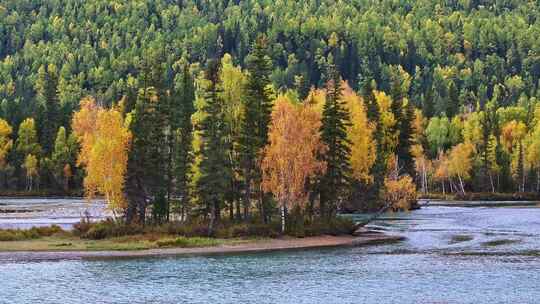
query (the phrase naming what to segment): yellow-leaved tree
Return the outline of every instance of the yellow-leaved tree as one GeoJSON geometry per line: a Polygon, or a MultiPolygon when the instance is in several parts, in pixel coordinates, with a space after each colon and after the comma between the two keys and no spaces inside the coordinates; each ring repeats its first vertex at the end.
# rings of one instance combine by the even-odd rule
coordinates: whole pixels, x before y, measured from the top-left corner
{"type": "Polygon", "coordinates": [[[38,175],[38,161],[37,157],[32,154],[28,154],[25,158],[23,165],[22,165],[25,170],[26,174],[26,180],[27,190],[30,191],[33,189],[34,182],[34,178],[38,175]]]}
{"type": "Polygon", "coordinates": [[[383,151],[377,151],[379,153],[387,154],[383,156],[388,166],[392,166],[391,158],[393,157],[393,153],[396,149],[398,142],[398,134],[395,130],[395,126],[397,122],[391,109],[392,103],[392,98],[385,93],[381,91],[373,91],[374,96],[378,106],[380,123],[382,137],[380,145],[383,151]]]}
{"type": "Polygon", "coordinates": [[[384,187],[384,193],[383,197],[389,208],[396,210],[408,210],[411,208],[411,204],[416,198],[416,188],[415,184],[412,179],[409,175],[404,175],[394,178],[385,178],[384,187]]]}
{"type": "Polygon", "coordinates": [[[4,169],[6,165],[6,156],[13,146],[13,142],[10,138],[11,132],[12,134],[12,129],[10,125],[5,120],[1,119],[0,120],[0,170],[4,169]]]}
{"type": "Polygon", "coordinates": [[[345,82],[344,82],[343,99],[350,114],[351,123],[347,128],[347,138],[350,142],[351,146],[350,161],[352,172],[352,177],[367,184],[371,183],[373,178],[370,174],[370,170],[376,159],[376,144],[373,138],[374,126],[369,122],[366,111],[366,107],[362,98],[355,93],[345,82]]]}
{"type": "Polygon", "coordinates": [[[317,156],[324,153],[325,147],[320,138],[321,115],[308,104],[298,104],[294,103],[286,97],[281,96],[277,99],[272,113],[269,134],[269,142],[264,151],[264,157],[262,163],[263,179],[262,186],[265,191],[273,193],[282,210],[282,232],[285,231],[285,208],[303,207],[307,201],[306,184],[308,179],[317,174],[324,173],[326,166],[317,156]]]}
{"type": "Polygon", "coordinates": [[[473,164],[473,159],[475,146],[469,142],[465,142],[457,145],[452,148],[449,154],[448,165],[448,175],[453,178],[458,178],[461,193],[464,195],[465,193],[464,182],[471,178],[470,174],[473,164]]]}
{"type": "Polygon", "coordinates": [[[446,195],[446,188],[445,184],[446,182],[449,178],[449,173],[448,169],[449,165],[447,156],[446,155],[443,151],[439,151],[437,159],[435,161],[435,165],[434,176],[435,181],[440,182],[442,187],[443,195],[446,195]]]}
{"type": "Polygon", "coordinates": [[[97,106],[93,98],[85,98],[81,102],[79,111],[74,114],[72,122],[72,127],[81,147],[77,161],[78,166],[84,166],[86,173],[84,180],[85,191],[89,198],[99,193],[104,195],[112,211],[125,207],[124,186],[131,135],[120,110],[115,108],[107,109],[97,106]]]}

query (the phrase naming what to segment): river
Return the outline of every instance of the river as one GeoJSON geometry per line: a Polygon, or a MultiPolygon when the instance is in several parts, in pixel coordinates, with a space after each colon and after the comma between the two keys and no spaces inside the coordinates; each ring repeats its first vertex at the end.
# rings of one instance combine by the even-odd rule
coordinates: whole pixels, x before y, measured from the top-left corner
{"type": "Polygon", "coordinates": [[[54,224],[60,226],[64,229],[71,229],[74,224],[80,221],[81,217],[86,216],[95,221],[102,220],[111,215],[107,208],[104,200],[87,200],[80,198],[2,198],[0,201],[0,229],[28,229],[34,226],[48,226],[54,224]]]}
{"type": "Polygon", "coordinates": [[[527,207],[475,208],[429,206],[415,212],[390,214],[373,223],[371,227],[407,237],[406,241],[397,244],[362,247],[255,254],[230,255],[206,257],[152,258],[117,260],[87,260],[43,262],[0,262],[0,303],[265,303],[516,303],[540,303],[540,208],[527,207]]]}

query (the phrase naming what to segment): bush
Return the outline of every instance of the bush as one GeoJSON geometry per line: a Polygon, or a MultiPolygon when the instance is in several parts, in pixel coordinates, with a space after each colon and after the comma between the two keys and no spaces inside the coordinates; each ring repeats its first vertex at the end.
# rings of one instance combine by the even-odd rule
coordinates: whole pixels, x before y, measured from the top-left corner
{"type": "Polygon", "coordinates": [[[73,234],[77,236],[81,236],[87,233],[88,231],[93,225],[90,219],[90,214],[86,210],[85,213],[83,217],[81,218],[80,222],[74,224],[73,227],[73,234]]]}
{"type": "Polygon", "coordinates": [[[241,223],[239,224],[226,225],[218,228],[216,232],[216,237],[223,238],[231,238],[254,237],[277,237],[279,234],[275,228],[270,224],[258,223],[241,223]]]}
{"type": "Polygon", "coordinates": [[[84,225],[89,225],[88,230],[84,233],[80,237],[95,240],[97,240],[114,237],[118,237],[130,235],[140,234],[144,232],[141,226],[133,224],[129,225],[122,223],[116,222],[108,218],[107,220],[95,223],[88,223],[84,225]]]}
{"type": "Polygon", "coordinates": [[[350,218],[340,217],[336,217],[328,221],[321,219],[314,220],[313,222],[305,224],[304,232],[305,236],[333,235],[349,235],[353,233],[355,228],[355,223],[350,218]]]}
{"type": "Polygon", "coordinates": [[[40,227],[33,227],[27,230],[15,229],[10,229],[0,230],[0,241],[20,241],[24,240],[37,239],[41,237],[47,237],[63,232],[62,228],[56,225],[50,225],[52,226],[40,227]]]}

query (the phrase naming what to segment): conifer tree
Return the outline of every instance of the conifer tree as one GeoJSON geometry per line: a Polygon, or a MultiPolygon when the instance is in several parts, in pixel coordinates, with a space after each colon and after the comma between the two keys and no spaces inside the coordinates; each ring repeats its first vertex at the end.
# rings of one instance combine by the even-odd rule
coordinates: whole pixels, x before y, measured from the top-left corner
{"type": "Polygon", "coordinates": [[[396,149],[396,153],[398,157],[401,172],[413,177],[415,173],[414,160],[411,150],[412,142],[412,137],[414,132],[413,127],[413,123],[415,115],[414,111],[414,107],[410,101],[409,101],[405,107],[405,109],[402,109],[402,113],[401,120],[397,121],[398,127],[398,144],[396,149]]]}
{"type": "Polygon", "coordinates": [[[224,200],[224,195],[228,188],[228,170],[227,143],[224,136],[227,127],[223,115],[223,104],[219,92],[219,62],[214,60],[209,61],[205,77],[208,82],[203,94],[206,103],[203,109],[206,115],[200,126],[201,130],[202,143],[201,152],[202,158],[200,166],[201,176],[197,182],[197,190],[202,201],[210,218],[209,234],[213,234],[213,230],[216,222],[220,221],[221,208],[221,204],[224,200]]]}
{"type": "Polygon", "coordinates": [[[191,117],[195,111],[194,103],[195,95],[194,81],[189,69],[189,65],[185,62],[181,68],[180,72],[178,76],[179,80],[174,92],[174,101],[171,114],[174,118],[172,125],[175,140],[173,148],[175,167],[174,171],[175,173],[175,193],[179,198],[179,208],[183,219],[190,200],[191,167],[193,160],[193,148],[192,144],[193,138],[193,127],[191,117]]]}
{"type": "Polygon", "coordinates": [[[168,95],[164,88],[163,74],[159,60],[154,58],[152,65],[145,61],[142,67],[142,87],[139,91],[134,109],[130,114],[130,130],[133,134],[131,149],[129,155],[125,192],[128,202],[128,206],[126,210],[126,222],[132,222],[138,217],[139,222],[144,224],[146,217],[146,209],[148,201],[156,198],[167,190],[167,175],[162,173],[166,171],[166,154],[167,150],[166,139],[164,132],[167,122],[167,112],[168,95]]]}
{"type": "Polygon", "coordinates": [[[319,187],[320,193],[320,203],[321,213],[328,218],[336,213],[339,202],[347,195],[351,170],[349,161],[350,157],[350,144],[347,138],[347,128],[350,124],[350,116],[342,98],[342,91],[341,78],[330,56],[328,69],[327,94],[323,110],[322,118],[321,135],[322,140],[328,149],[323,158],[326,163],[327,169],[326,173],[322,176],[319,187]]]}
{"type": "Polygon", "coordinates": [[[270,87],[271,61],[268,55],[268,43],[265,35],[260,35],[254,43],[252,51],[248,59],[248,78],[246,90],[245,107],[245,114],[240,137],[240,148],[242,173],[244,181],[244,217],[248,217],[248,212],[251,200],[254,193],[259,193],[260,211],[264,214],[262,203],[262,195],[260,187],[261,175],[260,169],[258,163],[260,159],[260,153],[268,141],[268,129],[271,117],[272,105],[272,101],[270,87]]]}
{"type": "Polygon", "coordinates": [[[58,77],[56,67],[53,65],[48,65],[40,76],[42,77],[39,91],[43,104],[43,115],[41,118],[41,134],[40,141],[43,147],[43,152],[48,156],[53,149],[55,137],[59,126],[60,117],[59,116],[60,108],[57,90],[58,84],[58,77]]]}

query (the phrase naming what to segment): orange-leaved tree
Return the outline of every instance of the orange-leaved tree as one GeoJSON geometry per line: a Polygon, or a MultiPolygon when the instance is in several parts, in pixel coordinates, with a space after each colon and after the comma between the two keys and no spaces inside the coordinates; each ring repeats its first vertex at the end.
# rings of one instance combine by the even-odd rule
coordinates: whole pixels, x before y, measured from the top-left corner
{"type": "Polygon", "coordinates": [[[284,96],[280,96],[276,101],[271,118],[271,125],[269,131],[269,143],[264,150],[264,157],[262,162],[263,178],[262,186],[265,191],[271,192],[279,203],[282,211],[282,232],[285,232],[285,208],[303,207],[307,200],[306,182],[310,178],[325,171],[326,167],[324,162],[316,156],[325,152],[325,146],[321,143],[320,135],[321,115],[309,105],[296,104],[284,96]]]}
{"type": "Polygon", "coordinates": [[[107,109],[97,106],[93,98],[86,98],[81,101],[80,110],[74,114],[72,122],[73,131],[79,142],[81,149],[76,163],[80,166],[84,166],[86,173],[84,184],[87,197],[92,197],[98,193],[103,194],[112,210],[124,208],[126,203],[123,190],[127,168],[128,154],[131,137],[131,133],[125,123],[120,110],[116,108],[107,109]]]}

